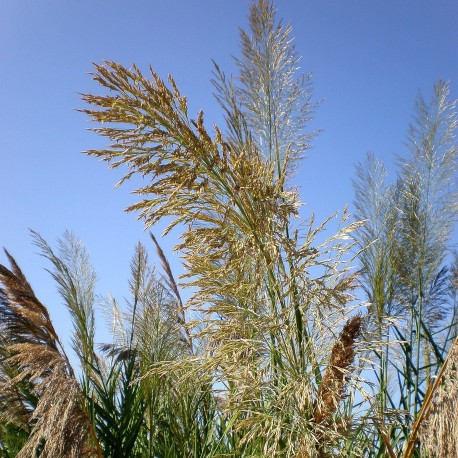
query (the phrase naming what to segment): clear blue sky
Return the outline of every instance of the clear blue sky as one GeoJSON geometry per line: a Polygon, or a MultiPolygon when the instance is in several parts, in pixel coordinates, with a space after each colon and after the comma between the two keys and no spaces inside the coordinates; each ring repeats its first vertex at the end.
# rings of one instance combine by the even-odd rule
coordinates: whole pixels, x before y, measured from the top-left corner
{"type": "MultiPolygon", "coordinates": [[[[38,296],[49,308],[54,321],[64,340],[69,341],[67,317],[48,274],[44,272],[45,260],[36,255],[28,230],[32,227],[51,243],[68,228],[85,241],[98,274],[97,292],[104,295],[108,290],[119,299],[126,294],[130,258],[136,241],[140,239],[155,252],[134,214],[124,214],[123,209],[134,201],[129,186],[114,190],[113,186],[119,176],[81,151],[102,145],[104,141],[86,130],[89,126],[85,116],[74,110],[83,106],[78,93],[100,91],[89,75],[92,61],[115,60],[128,66],[133,62],[143,68],[150,64],[162,76],[173,74],[192,111],[205,110],[207,122],[220,121],[221,117],[212,95],[210,81],[213,58],[229,73],[234,70],[231,55],[238,55],[238,27],[246,25],[249,0],[123,0],[0,0],[0,245],[7,247],[23,268],[38,296]]],[[[315,99],[324,99],[310,128],[323,130],[297,174],[296,181],[300,186],[305,218],[315,211],[320,220],[352,201],[351,181],[355,163],[363,159],[368,150],[374,152],[392,166],[396,154],[402,154],[415,98],[420,89],[429,99],[434,82],[440,78],[451,81],[452,95],[458,98],[458,0],[308,0],[278,0],[278,16],[292,23],[297,51],[303,56],[303,69],[314,73],[315,99]]],[[[171,255],[171,243],[162,241],[164,248],[179,273],[178,255],[171,255]]]]}

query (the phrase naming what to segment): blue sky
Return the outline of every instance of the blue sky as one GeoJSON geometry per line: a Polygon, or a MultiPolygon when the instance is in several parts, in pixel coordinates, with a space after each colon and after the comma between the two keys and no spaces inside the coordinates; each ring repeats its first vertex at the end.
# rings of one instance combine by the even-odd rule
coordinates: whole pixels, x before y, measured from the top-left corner
{"type": "MultiPolygon", "coordinates": [[[[91,63],[112,60],[128,65],[135,63],[144,69],[150,64],[163,77],[172,74],[183,94],[187,95],[191,112],[204,109],[208,123],[221,121],[221,115],[213,98],[210,82],[213,58],[227,73],[235,70],[231,56],[238,54],[238,27],[247,24],[248,0],[168,0],[97,0],[0,0],[0,219],[0,243],[14,255],[28,277],[38,296],[49,308],[57,328],[67,343],[70,339],[68,318],[49,276],[43,269],[46,261],[35,254],[28,228],[36,230],[51,243],[68,228],[86,242],[98,275],[97,292],[102,295],[108,292],[119,298],[126,294],[130,258],[137,240],[141,240],[155,252],[141,224],[133,214],[124,214],[124,208],[134,202],[129,186],[113,190],[119,175],[81,152],[105,143],[88,130],[88,120],[75,109],[83,107],[78,93],[100,91],[89,75],[91,63]]],[[[324,99],[310,128],[323,130],[298,171],[295,182],[300,186],[304,218],[315,212],[319,221],[353,201],[351,182],[355,164],[371,150],[393,167],[396,154],[404,154],[407,128],[412,116],[414,101],[419,90],[429,99],[434,83],[440,78],[451,81],[452,97],[458,98],[458,2],[454,0],[388,0],[380,1],[358,0],[278,0],[278,16],[292,23],[297,51],[302,57],[303,72],[313,71],[315,100],[324,99]]],[[[179,256],[171,253],[173,242],[165,239],[162,243],[176,271],[180,273],[179,256]]]]}

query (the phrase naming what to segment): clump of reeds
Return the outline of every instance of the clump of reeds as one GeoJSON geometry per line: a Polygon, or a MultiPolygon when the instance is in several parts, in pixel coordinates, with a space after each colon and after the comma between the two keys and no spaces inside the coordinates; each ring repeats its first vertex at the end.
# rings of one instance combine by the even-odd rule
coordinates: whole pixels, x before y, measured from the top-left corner
{"type": "Polygon", "coordinates": [[[305,153],[314,134],[305,128],[311,114],[309,76],[295,74],[299,63],[289,36],[290,28],[275,21],[275,8],[269,0],[254,0],[250,9],[250,31],[242,33],[242,58],[238,60],[239,78],[232,82],[216,66],[214,86],[225,114],[226,128],[207,130],[202,111],[193,119],[172,77],[165,82],[153,70],[145,77],[135,65],[131,70],[112,62],[95,66],[94,78],[106,91],[106,95],[83,95],[89,109],[81,110],[101,126],[93,129],[112,143],[105,148],[87,153],[126,170],[119,184],[139,175],[145,180],[135,192],[140,200],[127,210],[138,211],[147,228],[165,220],[181,231],[180,249],[188,285],[193,287],[193,297],[183,303],[169,263],[152,235],[165,276],[158,282],[142,245],[138,244],[131,267],[129,313],[124,315],[113,298],[114,343],[102,346],[104,358],[94,351],[94,275],[84,249],[69,235],[56,253],[35,233],[36,243],[53,266],[51,273],[74,322],[73,347],[82,365],[83,379],[79,385],[47,313],[11,256],[12,271],[0,266],[0,397],[0,409],[9,402],[8,418],[30,426],[19,457],[36,455],[57,457],[114,456],[256,456],[309,458],[331,456],[382,456],[387,450],[391,457],[416,454],[418,432],[424,448],[440,457],[456,455],[457,445],[446,437],[457,437],[457,349],[455,344],[434,385],[423,395],[434,366],[438,371],[448,344],[440,349],[430,336],[448,309],[442,307],[446,286],[440,266],[447,252],[445,244],[456,199],[452,193],[435,205],[429,205],[429,195],[443,196],[456,167],[455,115],[448,115],[447,84],[438,85],[439,118],[429,117],[426,104],[420,102],[420,118],[429,134],[419,142],[414,128],[413,145],[424,145],[426,151],[403,164],[402,184],[386,188],[384,166],[370,157],[367,171],[359,168],[357,219],[368,223],[347,225],[322,244],[317,236],[324,226],[294,224],[301,204],[297,192],[288,182],[297,160],[305,153]],[[379,366],[377,401],[363,396],[369,414],[357,417],[350,388],[355,379],[356,352],[372,343],[356,344],[362,333],[363,317],[348,308],[356,281],[346,260],[355,238],[350,234],[359,227],[363,282],[371,307],[369,317],[378,332],[374,346],[379,366]],[[388,392],[391,366],[397,371],[404,424],[392,424],[386,433],[386,413],[399,412],[388,392]],[[403,345],[405,368],[396,368],[390,348],[391,332],[403,345]],[[389,330],[395,312],[403,314],[411,333],[402,333],[394,324],[389,330]],[[26,381],[37,401],[32,406],[16,387],[26,381]],[[435,133],[438,152],[452,144],[440,161],[432,147],[435,133]],[[432,164],[440,164],[435,173],[423,173],[432,164]],[[442,449],[427,440],[439,437],[442,449]],[[441,177],[438,184],[423,177],[441,177]],[[429,364],[433,349],[436,362],[429,364]]]}

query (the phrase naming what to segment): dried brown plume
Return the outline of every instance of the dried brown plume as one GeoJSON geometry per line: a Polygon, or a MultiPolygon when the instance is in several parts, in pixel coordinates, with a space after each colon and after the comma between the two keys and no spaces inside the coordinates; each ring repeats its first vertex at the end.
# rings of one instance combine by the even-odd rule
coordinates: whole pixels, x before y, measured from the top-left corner
{"type": "MultiPolygon", "coordinates": [[[[32,426],[29,438],[17,456],[21,458],[35,456],[37,449],[41,449],[41,456],[59,457],[85,457],[102,456],[96,449],[92,426],[83,407],[83,399],[81,390],[70,364],[52,324],[46,307],[40,303],[15,260],[6,252],[11,268],[0,265],[0,335],[4,352],[7,356],[1,364],[16,368],[11,379],[4,379],[0,387],[2,397],[12,393],[19,394],[12,388],[23,380],[31,385],[33,393],[38,399],[35,409],[29,413],[29,422],[32,426]]],[[[9,411],[7,420],[14,421],[14,413],[9,411]]],[[[20,400],[16,398],[12,402],[22,408],[20,400]]],[[[22,409],[21,416],[28,412],[22,409]]]]}
{"type": "Polygon", "coordinates": [[[361,334],[362,324],[362,316],[358,314],[348,320],[341,332],[339,337],[334,344],[332,350],[331,357],[324,376],[319,386],[316,406],[314,414],[315,423],[322,423],[331,417],[332,414],[336,412],[338,404],[344,394],[346,382],[345,376],[350,366],[354,360],[354,344],[361,334]]]}
{"type": "Polygon", "coordinates": [[[450,350],[441,372],[437,377],[436,382],[428,392],[431,396],[427,396],[426,401],[429,406],[425,409],[424,420],[421,424],[418,435],[420,440],[421,448],[431,456],[439,458],[458,458],[458,339],[456,339],[450,350]]]}

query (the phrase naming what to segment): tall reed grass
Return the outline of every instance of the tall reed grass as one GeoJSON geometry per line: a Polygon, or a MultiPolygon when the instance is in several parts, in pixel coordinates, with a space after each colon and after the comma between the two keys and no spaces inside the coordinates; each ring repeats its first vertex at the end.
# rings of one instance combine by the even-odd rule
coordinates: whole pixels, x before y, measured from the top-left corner
{"type": "Polygon", "coordinates": [[[373,156],[357,168],[355,183],[355,222],[343,211],[340,229],[323,242],[324,224],[298,222],[300,199],[289,182],[316,133],[307,128],[314,109],[310,75],[298,75],[298,58],[291,40],[291,28],[277,21],[273,5],[266,0],[254,0],[249,9],[249,30],[241,32],[241,57],[237,58],[238,78],[228,78],[216,64],[213,82],[227,125],[209,130],[202,111],[193,117],[172,76],[166,82],[150,68],[147,77],[136,65],[129,69],[111,61],[95,67],[93,78],[101,87],[101,95],[84,94],[84,113],[98,125],[93,130],[108,140],[108,147],[86,152],[125,172],[119,186],[135,176],[142,176],[137,202],[129,208],[151,229],[166,218],[169,223],[164,235],[176,227],[185,274],[177,281],[157,239],[151,234],[160,271],[150,261],[147,248],[138,243],[131,262],[130,297],[124,306],[111,297],[104,303],[112,318],[113,340],[100,346],[95,345],[96,308],[95,273],[83,244],[67,232],[54,249],[38,233],[33,234],[73,322],[72,346],[82,368],[75,372],[53,327],[46,307],[38,301],[15,260],[7,253],[10,267],[0,266],[0,456],[99,457],[368,457],[456,456],[456,440],[456,405],[457,264],[448,271],[449,241],[457,210],[453,185],[456,169],[456,117],[447,84],[439,82],[431,105],[418,98],[417,117],[410,131],[411,157],[401,160],[397,182],[388,185],[385,166],[373,156]],[[181,299],[186,287],[191,292],[188,300],[181,299]]]}

